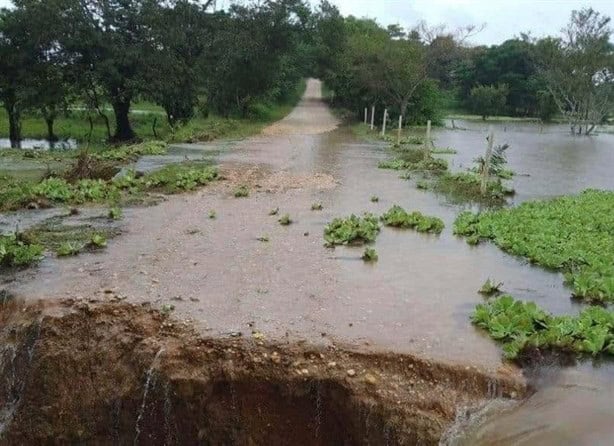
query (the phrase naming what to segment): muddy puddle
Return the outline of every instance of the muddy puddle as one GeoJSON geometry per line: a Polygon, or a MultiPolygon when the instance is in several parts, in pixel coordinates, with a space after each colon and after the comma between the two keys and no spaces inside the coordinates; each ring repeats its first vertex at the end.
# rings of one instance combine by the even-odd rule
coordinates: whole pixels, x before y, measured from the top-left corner
{"type": "MultiPolygon", "coordinates": [[[[173,316],[183,319],[199,333],[218,340],[236,336],[293,344],[306,342],[321,350],[343,345],[370,355],[411,355],[488,374],[519,377],[518,369],[503,363],[497,345],[469,324],[469,314],[483,298],[476,292],[487,278],[504,282],[504,290],[521,299],[532,300],[554,313],[574,313],[582,307],[573,303],[561,275],[529,264],[486,243],[473,248],[451,234],[452,222],[464,206],[415,187],[415,180],[400,180],[397,172],[377,168],[378,161],[390,156],[381,144],[360,142],[344,126],[332,131],[337,121],[319,99],[311,82],[306,99],[279,125],[265,134],[221,148],[189,146],[177,148],[218,159],[225,179],[201,191],[172,198],[153,208],[135,209],[126,215],[124,235],[110,242],[106,252],[62,260],[45,259],[36,273],[19,278],[11,284],[10,291],[30,302],[80,297],[108,298],[107,290],[135,305],[174,306],[173,316]],[[394,204],[442,218],[447,225],[440,237],[383,228],[374,245],[380,261],[367,265],[360,260],[363,247],[324,248],[322,234],[324,226],[333,218],[366,211],[381,214],[394,204]],[[232,192],[239,184],[246,184],[251,192],[248,198],[235,199],[232,192]],[[288,212],[294,224],[281,227],[276,219],[288,212]],[[310,211],[313,202],[322,203],[323,211],[310,211]],[[272,208],[279,208],[279,216],[269,215],[272,208]],[[372,195],[379,196],[379,202],[371,203],[372,195]],[[216,219],[207,217],[215,209],[216,219]]],[[[614,135],[601,135],[588,138],[571,138],[563,126],[543,127],[496,123],[497,142],[509,143],[509,167],[519,174],[513,181],[517,193],[513,203],[580,191],[588,187],[613,189],[614,135]]],[[[456,170],[466,168],[484,149],[487,124],[455,121],[468,130],[437,129],[434,133],[437,147],[451,146],[459,153],[445,156],[456,170]]],[[[562,409],[567,403],[562,393],[541,393],[547,380],[537,380],[538,393],[562,409]]],[[[500,415],[511,424],[539,410],[540,405],[524,405],[528,415],[500,415]]],[[[597,388],[606,389],[613,377],[607,372],[597,388]]],[[[131,403],[133,412],[142,401],[138,397],[131,403]]],[[[456,416],[449,415],[440,435],[456,416]]],[[[381,437],[372,437],[374,444],[385,444],[381,437]]],[[[157,350],[152,349],[146,358],[153,360],[157,350]]],[[[145,159],[143,169],[156,163],[145,159]]],[[[492,409],[499,415],[508,406],[492,409]]],[[[560,376],[577,368],[559,370],[560,376]]],[[[230,389],[227,379],[221,388],[230,389]]],[[[141,364],[141,385],[145,375],[141,364]]]]}

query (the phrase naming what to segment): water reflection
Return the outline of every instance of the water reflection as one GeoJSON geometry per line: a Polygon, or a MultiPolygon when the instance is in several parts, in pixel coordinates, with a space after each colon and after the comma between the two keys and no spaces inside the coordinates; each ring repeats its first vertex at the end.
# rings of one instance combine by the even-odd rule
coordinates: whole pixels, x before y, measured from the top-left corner
{"type": "MultiPolygon", "coordinates": [[[[47,150],[61,150],[76,149],[78,146],[76,139],[70,139],[55,141],[49,141],[45,139],[27,139],[29,138],[20,140],[20,147],[18,148],[24,149],[47,150]]],[[[10,149],[11,145],[10,140],[6,138],[0,138],[0,149],[10,149]]]]}

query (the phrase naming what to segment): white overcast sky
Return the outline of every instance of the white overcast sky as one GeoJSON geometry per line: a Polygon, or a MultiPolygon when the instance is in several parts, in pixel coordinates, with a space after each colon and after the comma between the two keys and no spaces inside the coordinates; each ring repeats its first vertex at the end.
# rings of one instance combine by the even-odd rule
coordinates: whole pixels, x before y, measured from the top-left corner
{"type": "MultiPolygon", "coordinates": [[[[614,0],[330,0],[337,5],[343,14],[374,18],[383,25],[398,23],[408,29],[423,19],[432,25],[446,23],[451,28],[472,24],[476,25],[487,23],[486,29],[471,39],[474,44],[496,44],[530,30],[533,36],[554,35],[567,23],[571,10],[589,6],[614,18],[614,0]]],[[[10,0],[0,0],[0,6],[10,6],[10,0]]],[[[228,4],[231,0],[218,0],[218,5],[228,4]]],[[[320,0],[309,0],[315,5],[320,0]]]]}

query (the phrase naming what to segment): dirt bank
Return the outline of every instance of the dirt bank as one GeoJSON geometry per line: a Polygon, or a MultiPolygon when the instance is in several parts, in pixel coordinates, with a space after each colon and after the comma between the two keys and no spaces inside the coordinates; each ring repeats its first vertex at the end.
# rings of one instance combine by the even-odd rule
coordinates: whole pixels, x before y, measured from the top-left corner
{"type": "Polygon", "coordinates": [[[204,339],[185,324],[140,304],[65,301],[26,303],[13,301],[0,307],[1,332],[0,425],[1,444],[211,444],[270,445],[293,444],[312,445],[365,444],[436,444],[459,410],[478,407],[490,398],[523,395],[525,385],[503,374],[492,376],[470,368],[438,364],[406,355],[363,354],[336,347],[322,349],[303,344],[271,344],[250,338],[204,339]]]}

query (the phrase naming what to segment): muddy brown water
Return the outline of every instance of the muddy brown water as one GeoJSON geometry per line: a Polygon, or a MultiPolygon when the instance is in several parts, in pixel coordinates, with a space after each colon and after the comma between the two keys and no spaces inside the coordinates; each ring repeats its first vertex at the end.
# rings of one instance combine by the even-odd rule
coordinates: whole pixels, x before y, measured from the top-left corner
{"type": "MultiPolygon", "coordinates": [[[[357,141],[347,128],[341,127],[320,99],[319,83],[310,80],[304,101],[286,118],[260,135],[238,143],[218,156],[226,180],[194,194],[172,197],[158,206],[126,211],[126,234],[110,243],[105,253],[60,260],[46,258],[38,270],[17,275],[9,286],[15,294],[29,300],[97,295],[102,300],[113,294],[127,297],[132,303],[173,304],[175,316],[194,325],[199,332],[214,337],[263,335],[268,340],[306,341],[318,345],[347,345],[362,351],[386,351],[417,355],[494,373],[519,373],[502,364],[498,346],[468,323],[469,314],[482,299],[476,292],[488,277],[504,282],[504,289],[519,298],[533,300],[556,314],[578,311],[560,274],[535,267],[486,243],[473,248],[451,234],[452,222],[462,207],[430,192],[417,190],[413,182],[400,180],[397,172],[377,169],[378,161],[389,156],[380,144],[357,141]],[[443,218],[447,227],[439,237],[383,228],[374,246],[380,257],[375,265],[361,262],[362,247],[323,248],[322,227],[335,217],[367,211],[381,214],[393,204],[443,218]],[[276,207],[293,218],[294,224],[283,228],[268,211],[276,207]],[[250,185],[250,197],[241,199],[233,198],[233,188],[242,183],[250,185]],[[323,211],[310,211],[312,202],[322,202],[323,211]],[[256,239],[265,234],[271,240],[265,244],[256,239]],[[216,210],[217,219],[208,219],[209,210],[216,210]],[[372,194],[380,197],[378,204],[370,201],[372,194]]],[[[546,127],[541,131],[534,125],[500,123],[495,126],[497,141],[510,143],[509,167],[520,174],[513,181],[517,192],[514,202],[575,192],[590,187],[614,189],[614,177],[610,173],[614,160],[613,135],[601,135],[590,138],[571,138],[563,125],[546,127]]],[[[483,151],[487,124],[455,121],[467,130],[436,129],[437,147],[452,146],[459,154],[446,156],[457,170],[468,167],[472,159],[483,151]]],[[[526,418],[541,419],[546,424],[567,410],[566,387],[561,385],[537,410],[527,403],[516,410],[524,416],[487,418],[486,425],[511,432],[526,418]]],[[[612,374],[601,380],[590,366],[578,369],[585,380],[607,390],[612,374]]],[[[607,439],[613,431],[605,424],[592,433],[607,439]]],[[[593,427],[587,424],[576,429],[576,440],[593,427]]]]}

